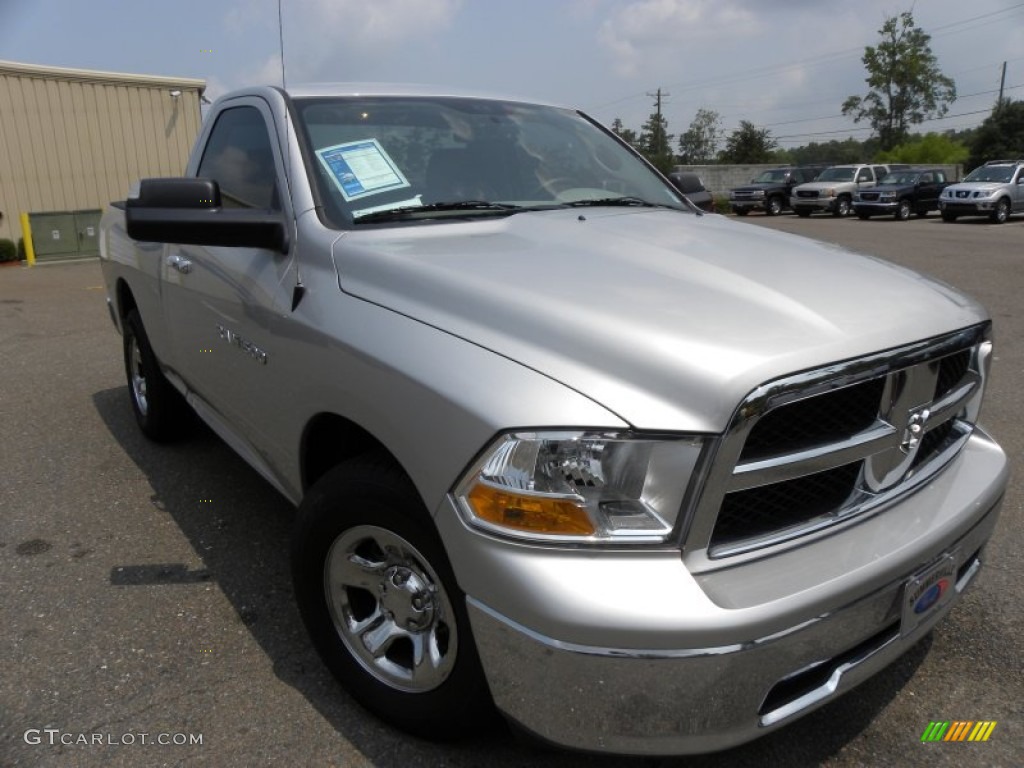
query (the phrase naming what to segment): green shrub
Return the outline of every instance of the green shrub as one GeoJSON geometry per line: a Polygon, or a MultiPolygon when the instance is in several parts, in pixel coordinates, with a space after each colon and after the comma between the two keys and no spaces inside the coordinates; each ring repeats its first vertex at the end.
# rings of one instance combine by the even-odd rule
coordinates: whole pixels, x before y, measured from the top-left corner
{"type": "Polygon", "coordinates": [[[18,248],[12,240],[0,238],[0,262],[14,261],[18,260],[18,248]]]}
{"type": "Polygon", "coordinates": [[[24,238],[19,238],[17,245],[17,253],[19,261],[25,261],[27,257],[26,258],[26,254],[24,238]]]}
{"type": "Polygon", "coordinates": [[[714,196],[714,212],[722,214],[727,214],[731,213],[731,205],[727,196],[714,196]]]}

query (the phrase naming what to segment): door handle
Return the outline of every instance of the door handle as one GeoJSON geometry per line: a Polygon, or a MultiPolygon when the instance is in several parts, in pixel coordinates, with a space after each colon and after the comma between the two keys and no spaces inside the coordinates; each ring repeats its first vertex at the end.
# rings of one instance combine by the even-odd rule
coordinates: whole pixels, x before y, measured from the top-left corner
{"type": "Polygon", "coordinates": [[[192,262],[189,260],[177,254],[174,254],[168,257],[167,262],[168,265],[183,274],[188,274],[192,268],[192,262]]]}

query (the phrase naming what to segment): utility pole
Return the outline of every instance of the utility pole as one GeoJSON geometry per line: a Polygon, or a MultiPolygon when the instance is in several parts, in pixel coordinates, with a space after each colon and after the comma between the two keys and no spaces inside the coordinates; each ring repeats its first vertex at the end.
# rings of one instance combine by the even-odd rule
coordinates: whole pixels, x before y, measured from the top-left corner
{"type": "Polygon", "coordinates": [[[650,97],[655,98],[656,114],[656,128],[652,135],[652,139],[655,149],[660,149],[664,140],[663,132],[662,109],[662,103],[663,97],[667,99],[670,94],[666,93],[663,94],[660,86],[655,93],[646,93],[650,97]]]}
{"type": "Polygon", "coordinates": [[[1002,72],[998,99],[996,107],[996,112],[1002,111],[1005,81],[1007,63],[1005,60],[1002,65],[1002,72]]]}

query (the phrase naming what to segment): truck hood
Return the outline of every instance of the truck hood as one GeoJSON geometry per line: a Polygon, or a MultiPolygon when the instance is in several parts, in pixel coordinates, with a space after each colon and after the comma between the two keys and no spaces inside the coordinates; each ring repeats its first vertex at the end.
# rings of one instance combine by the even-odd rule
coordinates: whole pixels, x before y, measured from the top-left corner
{"type": "Polygon", "coordinates": [[[857,188],[856,182],[850,181],[817,181],[802,184],[794,187],[792,194],[796,195],[797,191],[802,190],[810,190],[819,191],[833,189],[840,189],[857,188]]]}
{"type": "Polygon", "coordinates": [[[453,334],[516,361],[583,393],[639,429],[715,432],[723,431],[740,399],[763,382],[787,374],[921,340],[979,322],[987,316],[980,306],[947,286],[901,268],[833,246],[711,215],[701,217],[678,211],[601,208],[522,213],[504,218],[349,231],[335,242],[333,255],[342,290],[453,334]]]}
{"type": "Polygon", "coordinates": [[[972,196],[976,193],[982,193],[982,197],[997,192],[1011,185],[1007,182],[960,182],[946,187],[946,191],[954,192],[959,191],[965,191],[970,192],[972,196]]]}

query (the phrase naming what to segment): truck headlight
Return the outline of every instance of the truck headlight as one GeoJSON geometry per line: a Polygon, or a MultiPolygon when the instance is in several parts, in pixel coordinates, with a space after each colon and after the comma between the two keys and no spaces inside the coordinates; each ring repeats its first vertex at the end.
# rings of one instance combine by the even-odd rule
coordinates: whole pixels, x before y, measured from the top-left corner
{"type": "Polygon", "coordinates": [[[499,435],[456,487],[455,494],[461,513],[471,525],[493,532],[526,539],[602,543],[625,542],[663,542],[676,524],[705,441],[697,437],[651,438],[631,434],[576,431],[572,432],[525,432],[499,435]]]}

